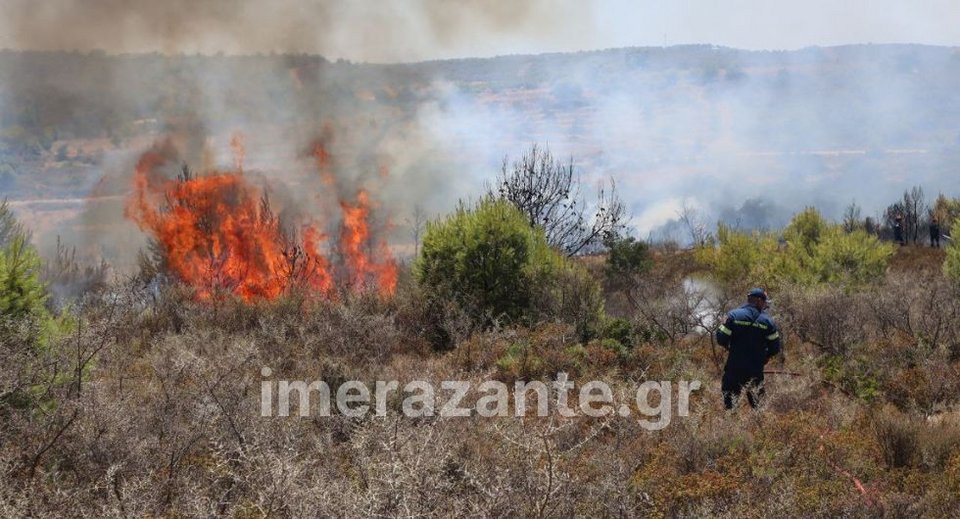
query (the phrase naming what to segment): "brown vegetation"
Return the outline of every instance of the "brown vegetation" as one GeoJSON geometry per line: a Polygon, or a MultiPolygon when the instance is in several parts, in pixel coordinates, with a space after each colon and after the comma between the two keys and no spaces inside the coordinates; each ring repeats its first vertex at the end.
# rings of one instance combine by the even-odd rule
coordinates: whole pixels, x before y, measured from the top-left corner
{"type": "MultiPolygon", "coordinates": [[[[79,325],[54,347],[38,350],[4,336],[0,436],[0,516],[194,517],[425,516],[765,517],[770,516],[945,517],[960,508],[960,421],[955,417],[960,391],[960,297],[940,274],[894,267],[879,284],[851,294],[831,289],[784,289],[777,293],[776,314],[786,335],[785,355],[771,364],[765,409],[726,415],[720,403],[717,359],[710,337],[695,333],[698,322],[678,288],[689,256],[661,253],[632,291],[639,308],[629,316],[628,338],[580,341],[572,323],[546,322],[532,328],[497,328],[475,333],[452,311],[440,319],[457,345],[451,352],[434,352],[423,330],[434,329],[416,288],[405,277],[394,300],[352,295],[337,302],[305,300],[292,295],[267,303],[199,303],[176,285],[157,291],[133,285],[111,287],[104,297],[88,300],[79,311],[79,325]],[[634,420],[615,418],[442,418],[366,417],[260,418],[259,387],[263,366],[272,368],[275,379],[322,379],[333,385],[346,380],[484,380],[549,379],[562,369],[578,380],[603,379],[622,395],[642,380],[701,379],[706,387],[692,397],[692,415],[659,432],[645,431],[634,420]]],[[[608,288],[609,302],[623,296],[608,288]]]]}

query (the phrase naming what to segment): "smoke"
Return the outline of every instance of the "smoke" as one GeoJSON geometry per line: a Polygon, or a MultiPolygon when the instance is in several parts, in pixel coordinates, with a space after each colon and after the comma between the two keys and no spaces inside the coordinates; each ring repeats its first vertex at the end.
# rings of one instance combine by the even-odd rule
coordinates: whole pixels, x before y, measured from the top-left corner
{"type": "MultiPolygon", "coordinates": [[[[187,163],[199,170],[232,166],[231,137],[241,131],[247,147],[244,168],[266,191],[297,211],[331,221],[341,199],[352,200],[361,189],[371,193],[377,231],[391,234],[392,245],[409,245],[410,233],[401,225],[417,206],[434,216],[451,209],[458,199],[479,195],[507,155],[515,157],[533,143],[547,144],[556,155],[572,158],[588,184],[612,177],[635,217],[636,231],[645,236],[674,220],[685,205],[695,207],[710,226],[719,220],[747,227],[777,227],[794,211],[814,204],[834,219],[851,199],[872,213],[916,183],[932,194],[955,189],[951,170],[959,151],[955,118],[960,106],[953,87],[960,81],[960,59],[954,49],[903,45],[842,47],[784,52],[748,52],[705,45],[389,65],[362,65],[325,59],[340,57],[381,63],[488,52],[479,43],[497,40],[504,49],[585,48],[598,38],[596,2],[452,2],[423,0],[418,2],[248,1],[9,0],[0,4],[0,46],[22,49],[165,53],[141,55],[0,53],[0,120],[5,127],[24,126],[41,135],[51,128],[64,143],[113,139],[96,161],[96,175],[82,175],[67,195],[55,184],[22,197],[98,196],[76,223],[61,222],[56,233],[76,232],[73,242],[97,244],[109,259],[131,258],[143,241],[135,226],[122,223],[122,204],[138,155],[159,139],[172,138],[187,163]],[[314,148],[321,142],[335,159],[332,184],[318,172],[314,148]]],[[[18,168],[45,176],[74,174],[73,170],[50,173],[29,160],[18,168]]]]}
{"type": "Polygon", "coordinates": [[[676,218],[684,202],[698,208],[708,226],[720,221],[743,228],[777,229],[804,206],[814,206],[834,220],[853,199],[873,214],[915,183],[932,192],[956,193],[949,161],[960,152],[956,127],[947,114],[960,108],[957,98],[948,92],[950,82],[960,79],[960,54],[955,49],[904,45],[843,47],[792,52],[749,52],[705,46],[625,50],[562,56],[501,59],[496,70],[523,70],[495,92],[460,82],[448,92],[428,125],[451,147],[455,142],[477,167],[492,171],[505,152],[515,156],[532,142],[549,143],[555,154],[572,156],[589,182],[612,176],[634,213],[636,230],[643,236],[676,218]]]}
{"type": "Polygon", "coordinates": [[[52,0],[44,2],[29,0],[5,0],[0,7],[0,47],[40,50],[104,50],[115,53],[136,52],[249,54],[271,52],[307,52],[362,61],[389,62],[468,54],[478,41],[499,40],[516,51],[531,43],[573,49],[586,47],[596,33],[590,6],[575,0],[537,0],[521,2],[505,2],[494,0],[472,0],[456,2],[437,0],[350,2],[331,0],[202,0],[52,0]]]}
{"type": "MultiPolygon", "coordinates": [[[[297,209],[329,216],[340,202],[367,188],[379,198],[375,209],[383,220],[401,219],[417,204],[433,215],[448,208],[453,197],[467,196],[477,184],[449,167],[474,167],[471,156],[453,157],[430,128],[438,110],[432,99],[401,112],[378,101],[389,97],[396,79],[391,71],[330,64],[325,59],[293,54],[304,52],[363,61],[386,62],[469,53],[477,40],[499,41],[515,50],[530,45],[586,46],[594,32],[590,7],[580,2],[539,0],[514,4],[494,1],[447,2],[439,0],[375,2],[214,0],[199,2],[188,0],[54,0],[40,4],[26,0],[0,2],[0,47],[48,51],[89,51],[101,49],[113,54],[162,52],[147,64],[133,56],[69,55],[86,64],[75,73],[40,71],[56,98],[67,98],[69,105],[41,100],[47,106],[42,127],[58,129],[67,139],[102,132],[109,134],[139,134],[101,157],[102,176],[93,190],[97,197],[121,196],[127,189],[137,155],[154,140],[172,138],[186,163],[200,172],[229,164],[229,136],[241,130],[249,147],[247,167],[297,209]],[[312,168],[311,147],[332,129],[335,137],[329,145],[338,162],[329,172],[337,181],[320,184],[312,168]],[[167,88],[143,84],[145,68],[167,88]],[[256,58],[230,58],[234,55],[276,53],[285,55],[256,58]],[[227,55],[222,59],[189,58],[197,53],[227,55]],[[82,122],[76,111],[99,114],[82,122]],[[131,118],[142,127],[130,130],[131,118]]],[[[101,244],[99,252],[125,264],[142,244],[128,224],[119,223],[120,201],[110,199],[89,204],[78,225],[81,237],[67,236],[70,241],[101,244]]],[[[14,107],[35,96],[35,85],[28,80],[15,79],[2,88],[0,103],[14,107]]],[[[35,62],[17,59],[9,68],[11,78],[35,78],[35,62]]],[[[443,81],[427,73],[416,87],[432,90],[443,81]]]]}

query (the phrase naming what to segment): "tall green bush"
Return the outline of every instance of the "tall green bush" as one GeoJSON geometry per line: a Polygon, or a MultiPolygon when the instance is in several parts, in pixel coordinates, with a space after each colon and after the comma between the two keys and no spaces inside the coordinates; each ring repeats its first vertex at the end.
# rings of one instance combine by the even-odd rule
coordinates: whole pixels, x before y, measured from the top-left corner
{"type": "Polygon", "coordinates": [[[42,262],[36,251],[29,243],[29,235],[16,220],[6,203],[0,203],[0,340],[22,340],[37,346],[44,346],[59,330],[67,325],[68,319],[56,319],[46,307],[47,293],[41,278],[42,262]]]}
{"type": "Polygon", "coordinates": [[[22,238],[29,243],[30,237],[29,233],[25,230],[20,222],[16,219],[5,199],[4,200],[0,202],[0,249],[6,249],[16,238],[22,238]]]}
{"type": "Polygon", "coordinates": [[[507,317],[513,319],[520,317],[529,306],[535,279],[556,267],[556,259],[551,253],[542,234],[534,231],[517,210],[505,202],[484,201],[472,210],[462,206],[451,216],[441,221],[429,223],[424,236],[420,255],[414,267],[418,281],[438,295],[454,299],[477,316],[482,314],[489,318],[507,317]]]}
{"type": "Polygon", "coordinates": [[[816,266],[819,281],[847,286],[858,286],[878,281],[882,276],[894,251],[892,244],[880,242],[878,238],[861,230],[846,233],[838,226],[832,226],[822,237],[817,246],[817,259],[816,266]]]}
{"type": "Polygon", "coordinates": [[[718,281],[728,286],[740,288],[747,285],[766,285],[772,279],[769,270],[770,260],[777,256],[777,242],[774,236],[761,232],[745,233],[720,224],[718,228],[716,243],[700,247],[696,252],[697,259],[711,271],[718,281]]]}
{"type": "Polygon", "coordinates": [[[41,265],[39,257],[23,237],[16,237],[5,247],[0,250],[0,315],[14,319],[22,318],[32,315],[39,315],[46,311],[44,305],[46,298],[44,288],[39,277],[41,265]]]}
{"type": "Polygon", "coordinates": [[[881,277],[894,250],[893,246],[862,230],[846,232],[841,225],[828,223],[815,208],[808,208],[796,215],[784,231],[785,247],[780,258],[775,262],[774,277],[778,280],[806,286],[827,283],[849,287],[862,285],[877,280],[881,277]]]}
{"type": "Polygon", "coordinates": [[[463,205],[447,218],[428,224],[423,240],[421,252],[414,265],[414,275],[430,297],[454,301],[467,311],[477,324],[486,326],[497,320],[509,322],[534,320],[552,312],[558,312],[574,323],[586,334],[591,322],[599,318],[602,308],[598,285],[584,269],[549,246],[542,230],[531,227],[523,215],[508,202],[486,199],[470,209],[463,205]]]}
{"type": "Polygon", "coordinates": [[[611,281],[622,282],[628,281],[635,276],[641,275],[647,272],[652,268],[653,262],[648,244],[629,236],[625,237],[614,236],[604,242],[608,250],[606,264],[606,275],[611,281]]]}
{"type": "Polygon", "coordinates": [[[719,281],[729,286],[741,288],[747,285],[769,285],[787,283],[804,286],[827,283],[851,287],[865,284],[880,279],[894,251],[893,246],[862,230],[846,233],[841,225],[827,223],[815,209],[808,208],[795,216],[783,232],[783,245],[779,244],[773,234],[739,232],[722,225],[719,227],[717,245],[702,248],[697,253],[698,259],[708,267],[719,281]]]}
{"type": "Polygon", "coordinates": [[[817,247],[823,235],[827,233],[830,226],[815,208],[809,207],[794,216],[784,231],[784,239],[793,247],[795,255],[803,255],[813,258],[817,253],[817,247]]]}

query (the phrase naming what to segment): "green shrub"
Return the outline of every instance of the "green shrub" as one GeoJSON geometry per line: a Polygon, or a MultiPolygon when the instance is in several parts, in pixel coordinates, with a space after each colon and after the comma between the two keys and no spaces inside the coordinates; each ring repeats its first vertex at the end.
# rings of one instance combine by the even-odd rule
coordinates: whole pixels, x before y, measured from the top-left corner
{"type": "Polygon", "coordinates": [[[39,257],[26,241],[24,237],[15,237],[10,244],[0,250],[0,315],[15,319],[22,318],[32,315],[38,315],[46,311],[44,306],[46,298],[44,288],[39,278],[41,263],[39,257]]]}
{"type": "Polygon", "coordinates": [[[23,227],[14,216],[5,199],[0,204],[0,249],[5,249],[13,243],[16,239],[21,238],[26,242],[30,242],[30,235],[23,227]]]}
{"type": "Polygon", "coordinates": [[[795,216],[783,233],[785,245],[781,247],[772,235],[759,233],[745,234],[720,225],[717,246],[701,248],[697,254],[698,259],[710,269],[719,281],[731,287],[740,288],[747,285],[775,285],[787,283],[794,285],[811,286],[827,283],[849,287],[862,285],[880,279],[894,251],[893,246],[862,230],[846,233],[841,226],[826,222],[814,208],[808,208],[795,216]]]}
{"type": "Polygon", "coordinates": [[[774,236],[761,232],[746,233],[735,230],[721,223],[718,227],[716,244],[700,247],[696,252],[697,260],[708,267],[718,281],[729,286],[738,287],[769,284],[771,275],[768,271],[769,260],[777,255],[777,242],[774,236]]]}
{"type": "Polygon", "coordinates": [[[454,214],[443,220],[429,223],[424,236],[420,254],[414,266],[418,282],[433,291],[435,295],[455,300],[469,310],[477,318],[486,319],[506,318],[512,320],[522,317],[531,306],[531,295],[536,282],[559,268],[560,258],[550,250],[542,233],[535,231],[515,208],[505,202],[483,201],[471,210],[461,206],[454,214]]]}
{"type": "Polygon", "coordinates": [[[4,202],[0,207],[0,327],[0,335],[12,341],[14,336],[38,346],[47,344],[60,328],[66,327],[68,323],[67,318],[56,320],[46,307],[47,293],[41,278],[42,263],[40,257],[29,242],[29,236],[13,217],[7,206],[4,202]]]}
{"type": "Polygon", "coordinates": [[[550,248],[542,231],[531,227],[521,213],[509,203],[487,199],[469,209],[462,206],[446,219],[428,224],[420,254],[414,265],[415,276],[429,298],[457,302],[480,326],[488,326],[495,322],[527,322],[547,317],[575,324],[580,335],[591,335],[602,312],[602,299],[598,285],[585,268],[550,248]]]}
{"type": "Polygon", "coordinates": [[[608,252],[606,262],[606,276],[613,281],[619,281],[632,278],[634,276],[644,274],[650,270],[653,263],[647,242],[639,241],[632,237],[613,238],[605,242],[608,252]]]}
{"type": "Polygon", "coordinates": [[[825,380],[836,385],[850,395],[866,402],[875,401],[880,395],[880,383],[868,359],[857,357],[847,357],[836,355],[830,355],[822,359],[822,372],[825,380]]]}
{"type": "Polygon", "coordinates": [[[526,377],[531,374],[538,373],[543,367],[543,361],[533,352],[529,343],[523,341],[512,343],[503,356],[498,359],[496,363],[498,369],[502,372],[520,378],[526,377]]]}
{"type": "Polygon", "coordinates": [[[620,318],[608,318],[603,323],[603,329],[601,335],[601,339],[611,339],[615,340],[624,346],[629,347],[633,347],[633,335],[634,333],[633,326],[630,321],[620,318]]]}
{"type": "Polygon", "coordinates": [[[815,208],[809,207],[795,215],[784,231],[784,239],[796,249],[796,255],[816,256],[816,247],[820,242],[823,235],[827,232],[829,225],[815,208]]]}
{"type": "Polygon", "coordinates": [[[861,230],[845,234],[839,226],[832,226],[822,237],[817,247],[816,268],[819,281],[847,286],[863,285],[878,280],[884,272],[894,249],[891,244],[880,242],[878,238],[861,230]]]}
{"type": "Polygon", "coordinates": [[[878,238],[861,230],[846,232],[841,225],[827,223],[814,208],[808,208],[794,217],[783,233],[787,246],[774,265],[773,277],[778,281],[807,286],[825,283],[850,287],[862,285],[880,279],[894,250],[890,244],[880,242],[878,238]]]}
{"type": "Polygon", "coordinates": [[[944,268],[946,275],[953,280],[960,283],[960,243],[958,243],[957,238],[960,237],[960,218],[953,223],[950,236],[954,238],[946,248],[946,258],[944,268]]]}
{"type": "Polygon", "coordinates": [[[634,327],[634,336],[636,344],[653,344],[662,345],[668,342],[670,338],[664,331],[653,323],[640,321],[634,327]]]}

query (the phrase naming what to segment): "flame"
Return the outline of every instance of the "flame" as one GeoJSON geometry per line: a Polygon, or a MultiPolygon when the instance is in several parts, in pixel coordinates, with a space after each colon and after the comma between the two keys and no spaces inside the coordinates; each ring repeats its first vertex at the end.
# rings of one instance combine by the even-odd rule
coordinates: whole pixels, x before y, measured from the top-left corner
{"type": "Polygon", "coordinates": [[[334,186],[336,183],[336,178],[334,174],[334,167],[335,165],[332,154],[327,150],[333,141],[333,127],[329,124],[325,124],[322,129],[319,137],[312,145],[311,153],[314,158],[323,183],[327,186],[334,186]]]}
{"type": "MultiPolygon", "coordinates": [[[[384,239],[373,243],[370,227],[371,200],[367,191],[359,190],[354,203],[341,200],[342,219],[339,244],[339,256],[343,262],[337,270],[321,252],[328,238],[315,221],[299,225],[300,241],[286,234],[262,191],[247,181],[242,172],[243,138],[235,136],[230,143],[234,147],[236,171],[211,171],[197,177],[185,169],[178,180],[166,177],[160,170],[176,163],[177,151],[170,142],[160,144],[142,155],[135,169],[133,192],[127,202],[125,214],[153,237],[161,250],[167,271],[181,281],[195,288],[199,299],[207,300],[228,292],[247,300],[276,298],[293,287],[306,288],[326,297],[334,297],[338,271],[340,280],[352,291],[375,290],[382,296],[392,296],[397,286],[397,266],[384,239]]],[[[324,149],[324,158],[329,162],[330,158],[324,149]]],[[[321,156],[315,151],[319,166],[321,156]]]]}
{"type": "Polygon", "coordinates": [[[376,286],[382,295],[390,295],[395,291],[397,280],[397,265],[390,256],[386,242],[382,240],[376,244],[376,254],[382,257],[382,261],[375,261],[367,248],[371,240],[369,225],[370,205],[369,194],[363,189],[357,193],[355,204],[344,201],[340,202],[343,218],[340,239],[340,250],[350,276],[348,281],[352,287],[363,289],[371,285],[376,286]]]}
{"type": "Polygon", "coordinates": [[[328,186],[334,185],[336,181],[332,171],[332,159],[330,154],[326,149],[323,143],[319,142],[316,142],[313,147],[312,153],[316,161],[317,166],[320,173],[322,182],[328,186]]]}

